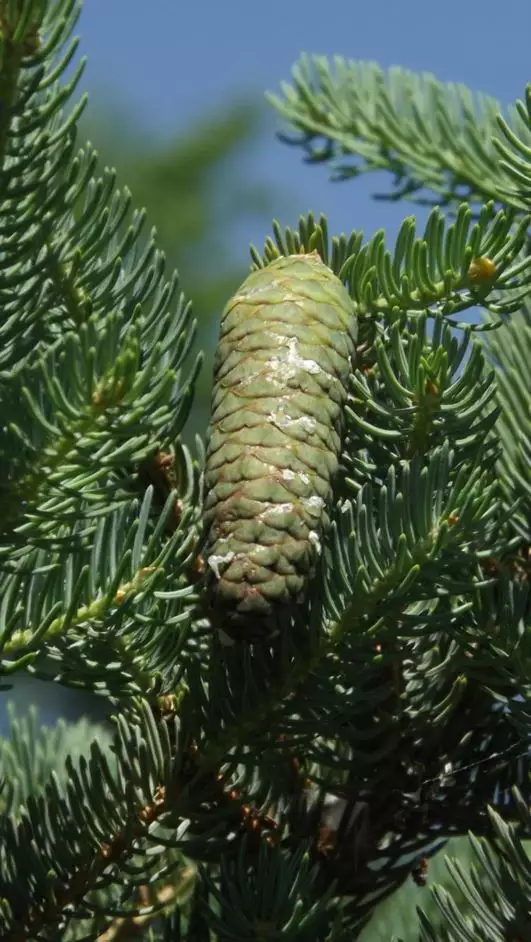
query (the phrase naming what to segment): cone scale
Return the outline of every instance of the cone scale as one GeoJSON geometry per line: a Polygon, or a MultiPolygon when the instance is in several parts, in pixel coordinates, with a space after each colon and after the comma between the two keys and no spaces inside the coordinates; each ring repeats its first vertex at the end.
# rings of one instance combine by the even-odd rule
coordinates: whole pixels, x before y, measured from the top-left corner
{"type": "Polygon", "coordinates": [[[215,360],[211,418],[205,468],[205,524],[207,528],[207,596],[212,622],[227,638],[252,643],[282,631],[306,600],[308,587],[319,563],[341,446],[346,388],[355,346],[356,322],[347,290],[316,253],[283,257],[250,275],[223,311],[215,360]]]}

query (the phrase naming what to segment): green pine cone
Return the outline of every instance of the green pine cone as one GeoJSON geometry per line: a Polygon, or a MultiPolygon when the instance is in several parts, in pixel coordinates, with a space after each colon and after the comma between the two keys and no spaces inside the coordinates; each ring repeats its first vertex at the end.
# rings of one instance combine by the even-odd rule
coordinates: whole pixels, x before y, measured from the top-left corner
{"type": "Polygon", "coordinates": [[[211,419],[205,470],[205,522],[208,529],[207,561],[209,602],[214,624],[231,638],[250,642],[278,633],[304,601],[321,552],[321,540],[340,452],[347,382],[355,349],[356,321],[347,289],[315,253],[281,258],[250,275],[224,310],[215,361],[211,419]]]}

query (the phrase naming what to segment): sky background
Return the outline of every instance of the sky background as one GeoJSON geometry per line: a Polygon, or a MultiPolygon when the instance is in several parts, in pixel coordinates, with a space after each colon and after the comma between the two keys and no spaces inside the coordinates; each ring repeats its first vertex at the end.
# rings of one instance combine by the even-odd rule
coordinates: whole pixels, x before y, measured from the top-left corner
{"type": "MultiPolygon", "coordinates": [[[[252,96],[263,99],[264,90],[277,91],[302,52],[377,61],[384,69],[397,64],[412,70],[433,72],[442,81],[462,82],[474,90],[491,94],[507,104],[522,96],[531,74],[529,51],[531,32],[531,4],[522,0],[506,0],[505,4],[457,0],[435,3],[424,0],[332,0],[327,4],[318,0],[270,0],[262,5],[236,0],[197,0],[193,3],[176,0],[87,0],[77,29],[88,63],[82,86],[90,92],[93,107],[122,105],[146,137],[173,138],[204,116],[232,100],[252,96]]],[[[383,226],[393,238],[401,219],[413,211],[410,205],[373,202],[371,192],[386,189],[386,176],[366,176],[350,183],[330,184],[326,167],[304,166],[300,149],[286,147],[275,138],[276,120],[272,112],[270,124],[252,155],[242,161],[241,172],[254,181],[272,184],[277,196],[273,211],[284,225],[296,226],[299,214],[310,211],[327,213],[331,233],[362,228],[367,236],[383,226]],[[286,193],[291,207],[286,216],[286,193]]],[[[249,241],[261,245],[268,232],[262,222],[250,220],[232,254],[243,265],[247,263],[249,241]]],[[[54,716],[64,691],[47,683],[40,717],[49,722],[54,716]]],[[[26,702],[28,691],[26,685],[17,700],[26,702]]],[[[0,730],[6,724],[0,712],[0,730]]]]}
{"type": "MultiPolygon", "coordinates": [[[[264,90],[278,91],[281,80],[289,79],[291,67],[302,51],[376,61],[385,69],[395,64],[417,71],[430,71],[443,81],[461,82],[500,99],[505,104],[523,96],[526,82],[530,80],[529,45],[531,34],[531,4],[522,0],[506,0],[505,4],[456,0],[436,3],[425,0],[329,0],[270,0],[263,4],[233,0],[200,0],[193,3],[171,0],[86,0],[78,30],[88,62],[84,85],[92,94],[93,107],[102,102],[123,104],[146,135],[174,136],[201,116],[232,99],[252,94],[263,99],[264,90]]],[[[275,119],[272,112],[271,123],[251,159],[247,158],[241,171],[254,180],[270,182],[279,188],[278,209],[283,224],[295,226],[300,212],[326,212],[331,233],[362,228],[367,236],[382,226],[393,236],[401,219],[412,211],[411,206],[374,202],[370,193],[387,188],[385,175],[368,175],[355,182],[330,184],[326,167],[305,167],[300,150],[281,144],[275,137],[275,119]],[[284,191],[290,195],[290,210],[287,218],[284,191]]],[[[246,261],[249,241],[261,244],[268,232],[253,229],[252,223],[233,250],[236,257],[246,261]]]]}

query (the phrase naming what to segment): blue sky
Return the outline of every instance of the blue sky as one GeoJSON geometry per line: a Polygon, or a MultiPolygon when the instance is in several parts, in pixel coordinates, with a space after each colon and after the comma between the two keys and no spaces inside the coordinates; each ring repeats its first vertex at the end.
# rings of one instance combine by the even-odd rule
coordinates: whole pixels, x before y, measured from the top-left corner
{"type": "MultiPolygon", "coordinates": [[[[302,51],[376,61],[385,68],[395,64],[417,71],[430,71],[443,81],[461,82],[497,97],[506,104],[523,95],[526,81],[531,80],[529,41],[531,34],[531,5],[521,0],[506,0],[505,4],[454,0],[438,3],[420,0],[333,0],[328,4],[318,0],[270,0],[262,4],[234,0],[187,2],[172,0],[87,0],[79,26],[83,52],[90,57],[84,82],[95,100],[122,101],[148,135],[171,135],[208,111],[234,97],[277,89],[302,51]]],[[[381,174],[345,184],[329,184],[326,169],[303,166],[299,149],[285,147],[275,139],[273,126],[243,171],[253,178],[282,186],[291,196],[291,214],[285,218],[285,201],[279,197],[278,209],[284,224],[296,224],[298,215],[310,209],[328,214],[331,232],[362,228],[367,235],[384,226],[393,235],[401,218],[412,211],[411,206],[372,202],[370,192],[385,189],[386,180],[381,174]]],[[[240,246],[234,246],[234,254],[246,260],[249,240],[261,243],[267,232],[250,228],[240,246]]]]}

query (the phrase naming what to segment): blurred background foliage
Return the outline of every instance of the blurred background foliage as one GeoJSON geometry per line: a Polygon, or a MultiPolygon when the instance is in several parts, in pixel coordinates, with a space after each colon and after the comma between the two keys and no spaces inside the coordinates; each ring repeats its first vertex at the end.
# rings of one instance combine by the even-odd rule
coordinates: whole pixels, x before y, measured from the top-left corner
{"type": "MultiPolygon", "coordinates": [[[[132,190],[134,206],[146,208],[148,228],[155,227],[167,257],[168,271],[178,268],[182,288],[192,303],[198,326],[196,350],[203,349],[205,358],[197,389],[195,405],[187,427],[188,442],[197,434],[204,435],[208,421],[212,363],[221,310],[247,272],[250,263],[246,236],[251,221],[267,235],[273,216],[291,218],[291,195],[252,180],[253,152],[263,133],[267,118],[258,102],[235,101],[207,116],[169,140],[151,140],[121,106],[92,106],[80,127],[80,142],[88,138],[100,152],[101,164],[116,168],[120,185],[132,190]]],[[[87,722],[103,722],[103,706],[96,697],[26,678],[17,678],[14,689],[2,694],[1,732],[7,735],[9,719],[15,717],[8,703],[14,702],[17,716],[26,715],[29,704],[36,704],[39,712],[30,714],[35,734],[41,725],[52,726],[61,718],[59,739],[40,744],[37,766],[44,777],[51,749],[55,765],[58,750],[75,754],[86,750],[92,736],[87,736],[87,722]]],[[[428,887],[419,888],[410,877],[400,892],[381,905],[359,942],[414,942],[418,938],[416,906],[432,911],[429,883],[439,882],[456,892],[445,866],[443,851],[429,866],[428,887]]],[[[0,765],[13,773],[17,765],[22,776],[21,754],[7,742],[0,743],[0,765]]],[[[451,840],[447,850],[467,867],[471,854],[467,839],[451,840]]],[[[104,726],[100,725],[101,739],[107,736],[104,726]]]]}
{"type": "Polygon", "coordinates": [[[182,289],[191,301],[198,328],[196,348],[204,350],[205,362],[197,387],[195,405],[186,430],[189,439],[197,433],[203,435],[208,422],[213,350],[216,344],[221,310],[246,275],[250,264],[247,241],[242,235],[252,227],[268,234],[272,217],[281,209],[288,214],[290,201],[287,194],[253,179],[254,152],[265,133],[270,116],[260,101],[236,100],[227,103],[169,139],[154,140],[141,131],[123,106],[106,104],[105,108],[91,107],[80,126],[80,139],[89,139],[98,150],[102,164],[117,169],[119,183],[131,190],[135,207],[146,207],[148,227],[156,227],[161,248],[165,251],[169,271],[178,269],[182,289]]]}
{"type": "MultiPolygon", "coordinates": [[[[419,935],[417,909],[421,909],[428,914],[434,925],[438,926],[441,921],[438,917],[438,909],[432,898],[430,886],[436,884],[444,886],[452,895],[461,911],[465,912],[468,907],[464,896],[459,890],[449,873],[446,862],[447,857],[458,858],[462,867],[467,870],[473,865],[474,857],[471,846],[467,838],[454,838],[448,842],[444,849],[429,862],[426,878],[428,883],[422,887],[416,885],[411,876],[398,892],[391,896],[377,908],[370,922],[359,937],[358,942],[418,942],[419,935]]],[[[481,883],[481,874],[477,880],[481,883]]]]}

